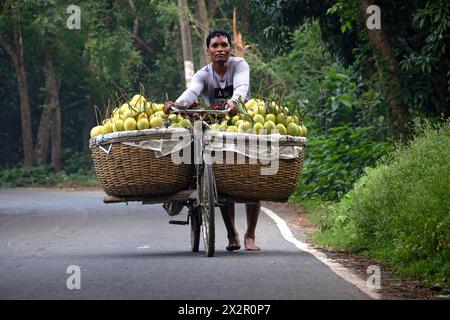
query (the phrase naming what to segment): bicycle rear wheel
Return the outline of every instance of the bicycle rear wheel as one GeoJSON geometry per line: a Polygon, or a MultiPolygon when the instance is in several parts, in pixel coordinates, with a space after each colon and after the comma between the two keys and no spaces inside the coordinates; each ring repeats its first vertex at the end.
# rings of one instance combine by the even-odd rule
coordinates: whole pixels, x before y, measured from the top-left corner
{"type": "Polygon", "coordinates": [[[212,173],[212,169],[211,165],[204,165],[203,173],[201,178],[200,195],[200,205],[202,225],[202,230],[205,250],[205,254],[208,258],[214,256],[215,248],[215,222],[214,218],[215,204],[213,178],[212,173]]]}
{"type": "Polygon", "coordinates": [[[190,214],[191,237],[191,246],[192,252],[198,252],[199,250],[200,234],[201,219],[200,214],[195,208],[190,214]]]}

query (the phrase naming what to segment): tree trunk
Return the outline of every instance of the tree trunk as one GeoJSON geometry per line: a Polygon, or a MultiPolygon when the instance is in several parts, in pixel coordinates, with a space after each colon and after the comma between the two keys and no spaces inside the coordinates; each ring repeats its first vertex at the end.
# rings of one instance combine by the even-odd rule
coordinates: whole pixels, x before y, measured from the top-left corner
{"type": "Polygon", "coordinates": [[[47,163],[47,159],[49,147],[50,139],[50,122],[52,118],[52,111],[48,104],[47,98],[46,97],[43,107],[39,124],[36,145],[34,153],[35,153],[35,161],[37,165],[42,165],[47,163]]]}
{"type": "Polygon", "coordinates": [[[13,26],[14,30],[14,36],[15,48],[12,48],[0,33],[0,46],[2,46],[14,64],[18,84],[20,103],[21,120],[22,130],[22,140],[24,155],[24,164],[30,165],[34,165],[33,142],[32,138],[31,117],[31,111],[28,92],[27,76],[24,59],[23,50],[23,45],[21,32],[17,17],[15,17],[13,26]]]}
{"type": "Polygon", "coordinates": [[[249,24],[250,18],[250,12],[248,4],[249,3],[248,0],[240,0],[238,1],[239,5],[239,9],[240,9],[242,13],[241,14],[240,25],[244,32],[248,31],[249,24]]]}
{"type": "Polygon", "coordinates": [[[59,80],[55,71],[53,63],[53,58],[50,52],[47,52],[45,58],[45,66],[46,88],[46,99],[48,96],[48,104],[47,108],[51,110],[52,122],[51,120],[49,125],[51,136],[51,159],[52,167],[57,171],[61,171],[61,115],[59,95],[59,80]]]}
{"type": "Polygon", "coordinates": [[[19,58],[19,62],[16,67],[16,70],[19,88],[20,104],[21,115],[22,129],[22,135],[24,154],[24,164],[30,165],[34,165],[33,142],[32,136],[31,119],[31,111],[28,92],[27,75],[22,54],[19,58]]]}
{"type": "Polygon", "coordinates": [[[90,96],[88,103],[89,109],[88,107],[88,112],[86,112],[86,117],[84,117],[82,135],[83,133],[83,152],[88,153],[90,153],[89,143],[90,137],[90,132],[93,127],[93,126],[97,125],[95,113],[93,110],[92,106],[96,105],[97,103],[94,99],[96,98],[92,96],[90,96]]]}
{"type": "Polygon", "coordinates": [[[51,133],[52,149],[51,162],[52,160],[52,166],[57,172],[62,169],[61,158],[61,110],[59,104],[59,96],[58,99],[58,104],[54,114],[55,118],[51,133]]]}
{"type": "MultiPolygon", "coordinates": [[[[387,36],[381,27],[381,29],[367,29],[369,41],[375,49],[380,55],[386,65],[388,76],[387,83],[384,84],[386,93],[386,98],[389,106],[393,127],[394,137],[399,140],[406,140],[408,135],[406,125],[410,117],[408,106],[398,99],[401,87],[401,83],[399,75],[399,66],[394,52],[387,36]]],[[[364,21],[364,26],[369,16],[366,11],[369,6],[374,4],[372,0],[358,0],[359,5],[364,21]]]]}
{"type": "Polygon", "coordinates": [[[192,78],[194,74],[194,67],[193,60],[192,45],[190,27],[188,19],[188,8],[186,0],[178,0],[179,17],[180,23],[181,34],[183,54],[186,85],[186,87],[189,87],[192,78]]]}
{"type": "Polygon", "coordinates": [[[153,57],[155,54],[155,50],[143,41],[139,36],[139,20],[133,0],[128,0],[128,3],[134,15],[135,15],[133,23],[133,27],[132,36],[134,40],[142,50],[149,54],[150,57],[153,57]]]}
{"type": "Polygon", "coordinates": [[[445,73],[441,73],[438,83],[435,87],[436,87],[436,94],[435,113],[440,115],[445,118],[448,118],[450,115],[450,105],[447,101],[448,83],[450,83],[450,78],[449,80],[445,73]]]}
{"type": "Polygon", "coordinates": [[[208,12],[208,16],[210,19],[214,19],[216,11],[219,5],[219,0],[211,0],[207,2],[208,12]]]}
{"type": "Polygon", "coordinates": [[[205,0],[196,0],[196,15],[201,35],[199,42],[199,54],[200,68],[208,64],[208,59],[206,49],[206,39],[208,35],[209,31],[208,13],[207,12],[205,0]]]}
{"type": "Polygon", "coordinates": [[[42,165],[47,163],[48,152],[49,148],[51,128],[53,124],[50,122],[54,121],[55,111],[55,101],[54,94],[56,85],[55,80],[52,61],[50,54],[46,54],[45,59],[44,67],[45,83],[45,91],[46,89],[44,104],[42,110],[38,131],[35,152],[36,165],[42,165]]]}

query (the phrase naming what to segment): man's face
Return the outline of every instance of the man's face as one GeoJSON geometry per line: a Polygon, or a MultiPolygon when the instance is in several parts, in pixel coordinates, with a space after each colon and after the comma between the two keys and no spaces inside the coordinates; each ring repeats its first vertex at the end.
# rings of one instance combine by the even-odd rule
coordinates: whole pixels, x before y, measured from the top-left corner
{"type": "Polygon", "coordinates": [[[229,58],[231,52],[231,48],[229,43],[227,37],[223,36],[217,36],[213,38],[212,38],[210,42],[209,46],[207,50],[209,57],[210,55],[211,62],[215,62],[222,63],[226,62],[229,58]]]}

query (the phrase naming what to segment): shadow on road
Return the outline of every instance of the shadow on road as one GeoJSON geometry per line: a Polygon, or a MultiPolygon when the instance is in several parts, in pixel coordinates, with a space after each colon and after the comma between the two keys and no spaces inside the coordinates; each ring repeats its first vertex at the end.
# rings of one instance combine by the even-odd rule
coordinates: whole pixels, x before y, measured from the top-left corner
{"type": "MultiPolygon", "coordinates": [[[[176,259],[193,257],[198,258],[206,258],[203,251],[196,253],[185,251],[164,251],[166,252],[156,251],[151,252],[147,250],[146,252],[129,252],[129,251],[109,253],[85,253],[66,255],[58,255],[58,258],[71,258],[100,259],[119,259],[150,258],[154,259],[159,258],[165,259],[170,258],[176,259]]],[[[259,252],[253,252],[243,250],[232,252],[220,251],[216,252],[212,260],[225,258],[223,259],[241,257],[247,259],[250,257],[295,257],[300,258],[303,256],[310,256],[309,253],[301,251],[267,250],[259,252]]]]}

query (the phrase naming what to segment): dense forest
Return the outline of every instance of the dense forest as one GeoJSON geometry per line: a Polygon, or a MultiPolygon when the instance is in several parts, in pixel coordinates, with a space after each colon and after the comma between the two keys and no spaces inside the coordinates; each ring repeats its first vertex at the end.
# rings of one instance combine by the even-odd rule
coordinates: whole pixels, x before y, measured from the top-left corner
{"type": "Polygon", "coordinates": [[[58,183],[64,180],[95,180],[88,146],[90,130],[120,96],[141,93],[153,101],[175,100],[185,88],[184,61],[191,60],[196,71],[207,63],[205,37],[211,29],[224,29],[233,35],[234,54],[245,57],[250,66],[252,96],[271,99],[295,106],[308,130],[308,143],[301,183],[292,197],[293,201],[330,201],[334,204],[318,214],[319,224],[330,232],[317,241],[328,242],[330,237],[342,240],[341,246],[387,260],[393,252],[384,250],[395,243],[398,253],[394,258],[403,263],[421,260],[407,271],[411,274],[425,274],[433,281],[446,282],[450,257],[449,177],[450,53],[450,2],[446,0],[356,0],[313,1],[303,0],[212,0],[121,0],[81,1],[3,0],[0,5],[0,165],[2,186],[21,186],[58,183]],[[402,208],[393,204],[401,200],[394,198],[377,198],[379,202],[388,201],[376,211],[362,185],[368,185],[376,196],[383,190],[401,193],[401,185],[389,190],[389,177],[381,178],[381,168],[409,159],[409,151],[412,158],[442,165],[434,171],[428,172],[431,182],[422,175],[428,167],[424,162],[412,162],[395,174],[408,170],[404,177],[391,178],[394,184],[408,183],[408,175],[430,183],[420,187],[433,209],[430,218],[417,218],[421,226],[383,235],[386,224],[393,228],[408,223],[413,215],[398,220],[379,215],[387,223],[373,222],[380,210],[408,212],[414,209],[410,198],[404,200],[411,204],[402,208]],[[364,221],[355,208],[371,212],[364,221]],[[426,157],[427,145],[438,153],[426,157]],[[371,233],[376,239],[352,236],[371,233]],[[408,240],[401,240],[401,234],[408,234],[408,240]],[[413,171],[419,167],[422,171],[415,176],[413,171]],[[343,230],[339,239],[335,230],[343,230]]]}

